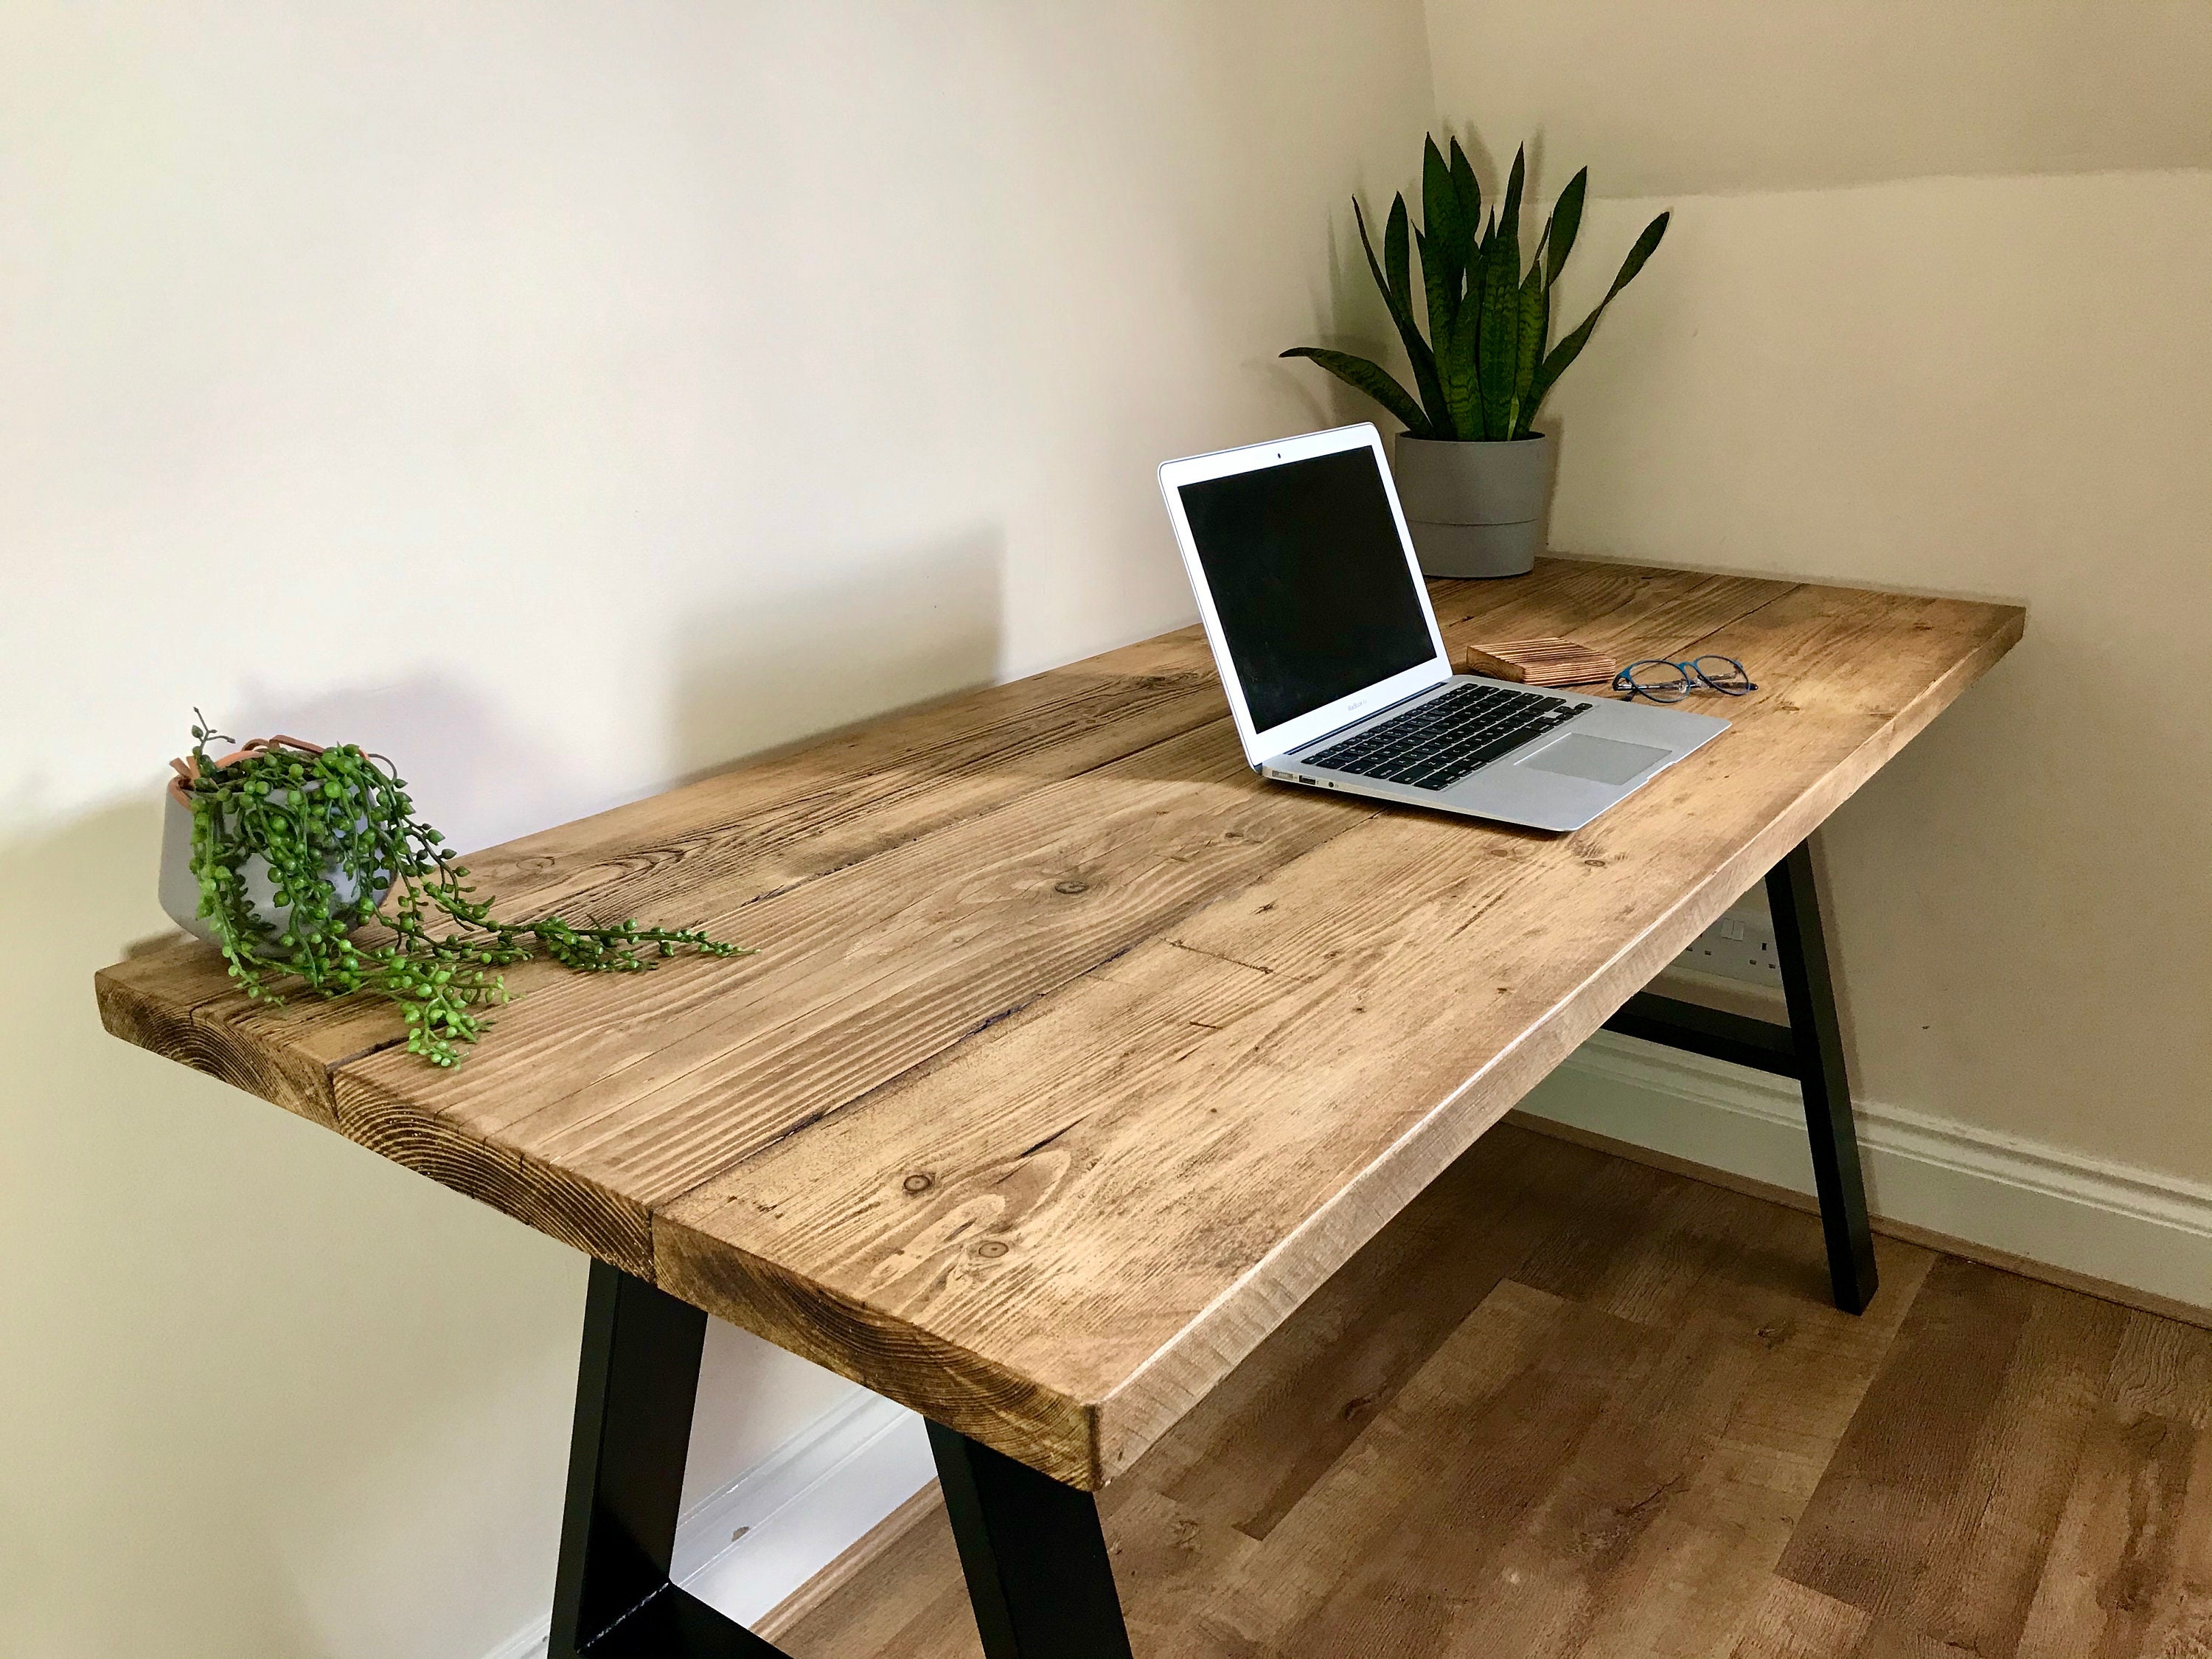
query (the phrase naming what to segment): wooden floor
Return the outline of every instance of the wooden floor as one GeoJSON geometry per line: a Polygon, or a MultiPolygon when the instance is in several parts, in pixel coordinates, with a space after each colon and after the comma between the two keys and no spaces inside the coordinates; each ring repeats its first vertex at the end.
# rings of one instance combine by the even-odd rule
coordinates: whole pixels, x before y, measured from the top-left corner
{"type": "MultiPolygon", "coordinates": [[[[1139,1659],[1565,1658],[1945,1659],[2212,1659],[2212,1334],[1887,1239],[1881,1240],[1882,1291],[1856,1320],[1827,1306],[1817,1222],[1796,1212],[1502,1125],[1340,1273],[1194,1414],[1100,1496],[1139,1659]]],[[[941,1508],[777,1638],[796,1659],[962,1659],[980,1653],[941,1508]]]]}

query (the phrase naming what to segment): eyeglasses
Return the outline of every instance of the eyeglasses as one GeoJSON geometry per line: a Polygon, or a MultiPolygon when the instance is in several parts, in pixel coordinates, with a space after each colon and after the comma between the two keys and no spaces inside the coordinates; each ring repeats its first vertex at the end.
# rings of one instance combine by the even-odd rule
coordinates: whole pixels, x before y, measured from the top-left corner
{"type": "Polygon", "coordinates": [[[1705,656],[1684,663],[1650,659],[1631,663],[1614,677],[1612,688],[1632,701],[1639,695],[1661,704],[1675,702],[1700,687],[1728,696],[1739,696],[1758,689],[1738,660],[1723,656],[1705,656]]]}

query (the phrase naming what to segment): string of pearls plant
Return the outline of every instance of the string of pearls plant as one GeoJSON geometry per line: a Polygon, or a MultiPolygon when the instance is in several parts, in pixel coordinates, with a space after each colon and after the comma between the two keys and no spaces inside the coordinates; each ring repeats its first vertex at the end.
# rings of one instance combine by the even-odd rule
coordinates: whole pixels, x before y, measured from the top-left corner
{"type": "Polygon", "coordinates": [[[437,1066],[453,1067],[488,1024],[482,1009],[508,1000],[501,969],[541,956],[578,971],[635,973],[686,949],[717,957],[752,954],[698,930],[570,921],[553,913],[521,922],[496,921],[435,829],[417,817],[405,782],[387,761],[351,744],[323,747],[284,738],[256,742],[218,762],[206,745],[233,741],[208,730],[203,715],[193,726],[190,759],[173,763],[191,814],[191,867],[199,890],[199,914],[209,921],[234,980],[256,1000],[283,1003],[271,981],[291,975],[325,999],[362,992],[394,1003],[408,1029],[407,1049],[437,1066]],[[276,919],[263,915],[252,890],[255,860],[264,861],[276,919]],[[356,942],[353,932],[374,922],[380,930],[356,942]]]}

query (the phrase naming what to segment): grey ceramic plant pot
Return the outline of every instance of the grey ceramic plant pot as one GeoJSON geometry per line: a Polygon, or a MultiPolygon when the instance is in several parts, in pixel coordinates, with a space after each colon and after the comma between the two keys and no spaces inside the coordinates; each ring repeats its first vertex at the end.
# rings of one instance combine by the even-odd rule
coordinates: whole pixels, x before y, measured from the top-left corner
{"type": "Polygon", "coordinates": [[[1543,547],[1546,511],[1552,482],[1553,444],[1547,433],[1516,441],[1473,441],[1428,440],[1401,433],[1396,440],[1394,478],[1423,571],[1432,577],[1492,578],[1526,574],[1543,547]]]}
{"type": "MultiPolygon", "coordinates": [[[[200,895],[198,879],[191,870],[192,810],[173,789],[165,791],[165,817],[158,894],[163,909],[181,929],[210,943],[218,943],[211,921],[198,914],[200,895]]],[[[289,908],[275,903],[275,890],[266,860],[256,854],[247,860],[244,870],[245,888],[260,914],[280,935],[289,924],[289,908]]],[[[357,896],[359,885],[334,866],[328,871],[336,898],[342,905],[357,896]]]]}

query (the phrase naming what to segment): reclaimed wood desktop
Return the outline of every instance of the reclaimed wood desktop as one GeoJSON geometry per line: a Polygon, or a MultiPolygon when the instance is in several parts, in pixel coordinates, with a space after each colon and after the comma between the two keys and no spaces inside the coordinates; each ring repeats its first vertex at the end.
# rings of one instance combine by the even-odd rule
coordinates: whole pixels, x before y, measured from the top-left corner
{"type": "Polygon", "coordinates": [[[1603,1024],[1729,1054],[1742,1031],[1667,1032],[1668,1008],[1636,994],[1744,890],[1795,868],[1819,984],[1792,1004],[1809,1108],[1829,1066],[1831,1262],[1845,1305],[1872,1292],[1850,1259],[1864,1211],[1803,842],[1830,812],[2021,637],[2025,613],[2010,606],[1556,559],[1526,580],[1433,586],[1449,643],[1559,634],[1623,659],[1718,652],[1744,660],[1762,689],[1722,706],[1734,729],[1578,833],[1545,836],[1259,781],[1244,765],[1202,637],[1193,628],[935,706],[477,854],[467,862],[504,904],[704,924],[760,951],[739,962],[681,959],[636,978],[581,977],[532,965],[511,975],[520,998],[458,1073],[437,1073],[400,1050],[388,1010],[348,1002],[255,1007],[232,990],[212,950],[185,944],[104,970],[98,997],[109,1030],[309,1117],[595,1257],[555,1651],[774,1652],[670,1590],[655,1622],[623,1616],[660,1594],[687,1429],[654,1423],[689,1411],[703,1309],[915,1407],[929,1419],[988,1654],[1126,1654],[1089,1490],[1126,1468],[1547,1073],[1603,1024]]]}

